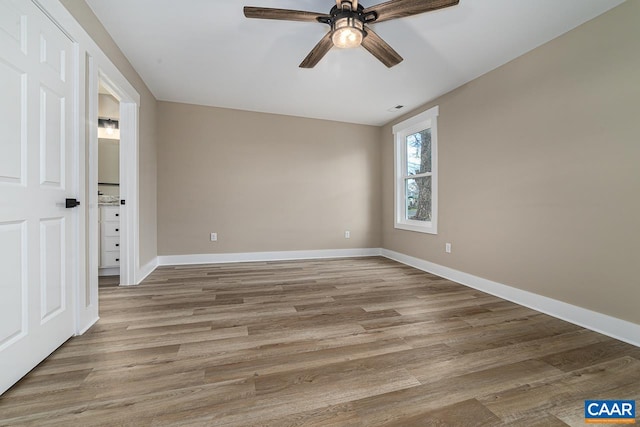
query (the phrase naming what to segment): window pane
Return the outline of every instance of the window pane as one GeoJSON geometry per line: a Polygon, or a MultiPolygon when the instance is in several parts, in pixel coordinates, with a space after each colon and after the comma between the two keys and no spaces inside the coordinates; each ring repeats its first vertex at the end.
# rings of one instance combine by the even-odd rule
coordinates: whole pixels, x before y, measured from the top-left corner
{"type": "Polygon", "coordinates": [[[432,194],[431,176],[405,180],[406,208],[406,219],[421,221],[431,221],[431,208],[432,194]]]}
{"type": "Polygon", "coordinates": [[[432,171],[431,166],[431,129],[429,128],[405,137],[407,160],[407,174],[410,175],[432,171]]]}

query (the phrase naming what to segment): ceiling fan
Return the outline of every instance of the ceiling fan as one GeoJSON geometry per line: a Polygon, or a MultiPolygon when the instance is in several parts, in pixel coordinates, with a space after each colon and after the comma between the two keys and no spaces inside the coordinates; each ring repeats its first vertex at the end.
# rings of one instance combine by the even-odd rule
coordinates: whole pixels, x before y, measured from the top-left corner
{"type": "Polygon", "coordinates": [[[459,0],[392,0],[371,7],[365,8],[355,0],[336,0],[336,5],[326,14],[304,11],[248,6],[244,6],[244,16],[249,18],[315,22],[330,25],[330,31],[323,37],[302,62],[298,67],[305,68],[313,68],[326,54],[334,46],[341,48],[353,48],[361,45],[389,68],[395,66],[404,59],[368,26],[372,23],[385,21],[418,14],[459,4],[459,0]]]}

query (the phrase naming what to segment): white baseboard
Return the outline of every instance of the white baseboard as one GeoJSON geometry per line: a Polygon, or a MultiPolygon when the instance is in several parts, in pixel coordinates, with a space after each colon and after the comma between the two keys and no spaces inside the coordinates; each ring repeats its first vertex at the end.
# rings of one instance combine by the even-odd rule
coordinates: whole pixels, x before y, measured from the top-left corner
{"type": "Polygon", "coordinates": [[[96,317],[90,321],[79,331],[74,335],[77,336],[82,335],[87,331],[96,323],[97,323],[100,318],[98,317],[96,317]]]}
{"type": "Polygon", "coordinates": [[[158,256],[158,265],[162,266],[171,265],[212,264],[246,262],[282,261],[291,260],[318,259],[375,256],[380,256],[380,248],[358,248],[352,249],[314,250],[292,251],[262,252],[240,253],[208,254],[178,255],[158,256]]]}
{"type": "Polygon", "coordinates": [[[98,272],[98,276],[102,277],[105,276],[116,276],[120,275],[120,267],[109,267],[107,268],[99,268],[98,272]]]}
{"type": "Polygon", "coordinates": [[[487,293],[552,316],[631,344],[640,347],[640,325],[543,296],[509,286],[410,256],[386,249],[381,249],[380,255],[399,262],[487,293]]]}
{"type": "Polygon", "coordinates": [[[136,274],[135,285],[139,284],[157,268],[158,264],[158,257],[155,257],[143,266],[140,267],[136,274]]]}

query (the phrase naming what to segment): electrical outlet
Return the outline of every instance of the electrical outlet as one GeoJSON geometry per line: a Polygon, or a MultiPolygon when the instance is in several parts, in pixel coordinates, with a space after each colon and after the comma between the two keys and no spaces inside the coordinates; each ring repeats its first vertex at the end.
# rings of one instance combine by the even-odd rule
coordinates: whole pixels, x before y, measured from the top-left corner
{"type": "Polygon", "coordinates": [[[346,239],[349,239],[350,237],[350,231],[345,231],[344,235],[346,239]]]}
{"type": "Polygon", "coordinates": [[[451,253],[451,243],[446,243],[445,246],[445,252],[447,253],[451,253]]]}
{"type": "Polygon", "coordinates": [[[217,241],[217,233],[210,233],[210,240],[213,241],[217,241]]]}

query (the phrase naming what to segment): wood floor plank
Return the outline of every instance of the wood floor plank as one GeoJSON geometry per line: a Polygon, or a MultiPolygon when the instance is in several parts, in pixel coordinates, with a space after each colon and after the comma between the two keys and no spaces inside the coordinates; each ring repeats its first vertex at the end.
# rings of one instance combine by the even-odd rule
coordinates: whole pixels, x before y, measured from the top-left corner
{"type": "Polygon", "coordinates": [[[97,351],[91,354],[78,356],[62,357],[57,357],[67,351],[64,346],[57,350],[56,357],[49,357],[35,368],[29,375],[45,375],[55,373],[63,373],[70,370],[91,369],[96,366],[107,367],[115,367],[127,364],[157,363],[163,361],[175,359],[181,346],[179,345],[165,345],[149,348],[130,350],[124,350],[113,352],[106,352],[97,351]]]}
{"type": "Polygon", "coordinates": [[[557,413],[559,407],[565,406],[573,409],[568,412],[574,416],[581,415],[584,422],[584,400],[598,398],[597,396],[608,395],[607,391],[613,386],[618,387],[622,385],[633,384],[637,387],[640,383],[640,360],[626,356],[554,377],[524,385],[479,399],[486,406],[503,420],[508,422],[514,419],[520,419],[541,413],[557,413]]]}
{"type": "Polygon", "coordinates": [[[524,342],[472,353],[466,353],[451,361],[434,362],[428,367],[412,370],[412,372],[423,384],[440,380],[444,378],[475,372],[498,367],[515,362],[538,358],[552,353],[576,348],[588,343],[608,341],[607,337],[588,331],[581,330],[535,340],[524,342]]]}
{"type": "Polygon", "coordinates": [[[598,343],[559,353],[556,353],[539,359],[564,371],[568,372],[611,360],[624,356],[629,356],[640,360],[640,348],[634,347],[613,339],[603,343],[598,343]]]}
{"type": "Polygon", "coordinates": [[[245,426],[249,427],[253,426],[258,427],[297,427],[301,426],[308,427],[365,427],[350,403],[343,404],[331,405],[317,409],[308,410],[267,420],[261,420],[254,422],[248,422],[245,426]]]}
{"type": "Polygon", "coordinates": [[[358,360],[370,357],[389,354],[397,358],[397,352],[412,350],[402,339],[396,339],[382,340],[378,339],[367,343],[336,347],[299,353],[287,354],[285,363],[283,363],[283,357],[281,353],[275,356],[261,358],[252,360],[222,364],[207,368],[205,376],[207,380],[219,381],[234,378],[255,376],[256,377],[285,372],[297,372],[302,369],[319,368],[342,362],[347,362],[351,360],[358,360]]]}
{"type": "Polygon", "coordinates": [[[30,407],[28,415],[7,420],[7,425],[62,426],[148,426],[153,425],[155,419],[175,414],[188,413],[192,416],[202,413],[210,413],[210,408],[237,400],[247,399],[254,394],[253,380],[236,380],[234,381],[183,388],[169,389],[160,392],[131,395],[108,399],[84,399],[76,397],[75,404],[59,407],[50,408],[44,411],[35,404],[30,407]]]}
{"type": "Polygon", "coordinates": [[[405,418],[398,422],[386,424],[387,426],[402,427],[457,426],[473,426],[477,427],[490,426],[495,426],[501,423],[500,419],[483,405],[475,399],[471,399],[460,402],[420,414],[409,418],[405,418]]]}
{"type": "Polygon", "coordinates": [[[218,340],[206,342],[186,343],[181,345],[178,354],[181,357],[196,357],[200,355],[209,356],[220,352],[227,354],[231,351],[237,351],[249,349],[261,349],[266,347],[284,345],[289,342],[304,341],[308,343],[313,340],[322,339],[333,338],[357,334],[364,331],[362,327],[356,324],[343,324],[339,325],[318,326],[311,329],[307,328],[297,328],[293,327],[283,331],[277,331],[255,335],[231,338],[224,340],[218,340]]]}
{"type": "Polygon", "coordinates": [[[0,398],[0,425],[5,426],[323,426],[550,426],[583,425],[583,401],[587,398],[615,398],[640,399],[640,349],[627,344],[447,280],[380,257],[159,267],[138,287],[117,287],[113,278],[100,287],[100,321],[82,336],[72,338],[0,398]]]}
{"type": "Polygon", "coordinates": [[[560,371],[541,362],[530,360],[501,366],[458,376],[450,376],[434,382],[353,402],[354,407],[365,425],[401,425],[406,420],[410,420],[414,417],[418,417],[428,411],[433,411],[453,404],[489,394],[491,392],[510,388],[509,384],[516,385],[527,384],[551,376],[557,375],[560,371]]]}
{"type": "Polygon", "coordinates": [[[427,346],[439,343],[445,343],[450,346],[458,349],[462,352],[476,351],[495,348],[557,334],[580,330],[577,326],[558,320],[542,314],[538,314],[508,322],[489,324],[475,327],[469,326],[437,333],[423,334],[404,337],[405,341],[415,348],[427,346]]]}
{"type": "Polygon", "coordinates": [[[238,337],[245,337],[249,335],[247,326],[238,326],[238,327],[215,329],[209,328],[208,330],[197,332],[185,332],[180,334],[176,334],[156,336],[148,336],[143,339],[137,334],[133,337],[129,338],[128,334],[123,333],[121,340],[104,339],[88,340],[81,345],[69,345],[49,357],[50,360],[54,360],[95,354],[98,351],[103,354],[114,352],[128,351],[146,349],[153,349],[160,346],[177,345],[181,345],[191,343],[208,342],[238,337]]]}
{"type": "MultiPolygon", "coordinates": [[[[573,396],[574,404],[566,403],[557,405],[548,411],[552,414],[559,420],[569,425],[584,425],[584,411],[576,410],[575,406],[580,406],[584,403],[576,397],[580,396],[573,396]]],[[[596,391],[589,391],[590,395],[589,399],[608,399],[619,396],[626,396],[623,398],[630,400],[640,401],[640,391],[636,383],[628,382],[626,384],[596,391]]]]}

